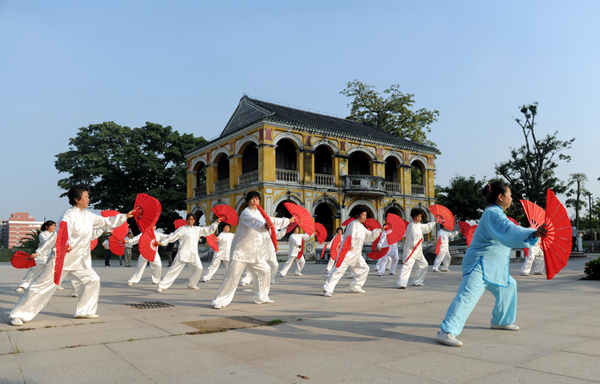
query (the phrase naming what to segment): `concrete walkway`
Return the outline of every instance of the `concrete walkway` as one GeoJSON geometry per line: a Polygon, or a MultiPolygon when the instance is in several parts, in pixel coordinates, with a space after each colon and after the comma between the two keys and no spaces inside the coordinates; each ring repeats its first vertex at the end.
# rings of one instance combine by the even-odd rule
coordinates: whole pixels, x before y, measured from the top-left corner
{"type": "Polygon", "coordinates": [[[342,279],[331,299],[321,296],[321,287],[325,280],[324,264],[307,263],[303,276],[279,278],[270,292],[275,304],[255,305],[249,289],[240,287],[232,304],[223,310],[213,310],[209,304],[220,284],[224,269],[220,269],[211,282],[201,283],[199,291],[186,290],[187,268],[169,290],[159,294],[151,283],[149,267],[139,285],[129,288],[126,283],[134,268],[103,267],[100,261],[93,262],[102,282],[98,320],[72,319],[77,298],[71,298],[69,289],[57,291],[47,307],[32,321],[18,328],[8,325],[8,314],[21,294],[13,291],[25,272],[13,268],[7,263],[0,263],[0,383],[289,383],[315,382],[320,383],[579,383],[600,382],[600,281],[580,281],[586,259],[572,259],[568,266],[550,282],[543,276],[520,277],[518,264],[511,264],[511,271],[519,286],[518,332],[497,331],[488,329],[494,297],[486,291],[459,338],[465,343],[461,349],[437,345],[434,337],[461,280],[460,266],[453,266],[451,273],[427,274],[426,286],[395,290],[397,276],[377,276],[372,271],[365,286],[366,294],[355,294],[348,291],[350,280],[342,279]],[[284,320],[281,324],[201,334],[197,326],[211,320],[226,325],[233,316],[239,325],[257,320],[284,320]],[[128,304],[158,301],[172,305],[167,308],[138,309],[128,304]]]}

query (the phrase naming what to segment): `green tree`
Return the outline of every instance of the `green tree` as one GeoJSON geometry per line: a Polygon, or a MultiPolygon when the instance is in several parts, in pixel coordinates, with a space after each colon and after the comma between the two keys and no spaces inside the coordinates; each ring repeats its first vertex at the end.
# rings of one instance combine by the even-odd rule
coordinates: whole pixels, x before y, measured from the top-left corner
{"type": "Polygon", "coordinates": [[[39,244],[39,236],[41,232],[39,229],[35,230],[32,229],[21,239],[17,245],[18,248],[23,251],[28,253],[32,253],[38,248],[39,244]]]}
{"type": "Polygon", "coordinates": [[[449,186],[445,187],[436,186],[436,203],[446,206],[454,215],[458,221],[479,220],[484,210],[488,205],[481,192],[487,181],[483,180],[479,181],[473,176],[468,177],[460,176],[456,176],[450,180],[449,186]]]}
{"type": "Polygon", "coordinates": [[[401,92],[399,85],[393,85],[382,92],[389,97],[383,96],[375,91],[375,87],[363,83],[355,79],[347,84],[346,88],[339,93],[354,99],[347,105],[352,109],[347,119],[363,122],[404,139],[408,139],[417,143],[437,147],[436,143],[427,139],[427,133],[431,132],[431,124],[436,121],[440,112],[436,110],[430,111],[423,108],[413,111],[411,108],[415,103],[413,94],[405,94],[401,92]]]}
{"type": "Polygon", "coordinates": [[[582,173],[576,173],[570,174],[569,185],[570,189],[566,193],[567,197],[570,197],[565,201],[566,207],[574,207],[576,215],[575,218],[577,228],[580,228],[580,212],[582,208],[587,206],[586,201],[581,197],[589,193],[585,188],[585,183],[587,180],[587,176],[582,173]]]}
{"type": "MultiPolygon", "coordinates": [[[[55,167],[60,172],[69,173],[69,177],[59,180],[58,185],[65,190],[76,184],[86,184],[92,186],[91,206],[96,209],[112,209],[124,212],[132,209],[138,193],[146,193],[158,199],[162,205],[162,214],[156,226],[169,230],[174,230],[173,221],[180,217],[175,211],[186,209],[186,165],[184,153],[205,143],[204,137],[197,138],[190,134],[180,134],[169,126],[164,127],[158,124],[148,123],[140,128],[131,128],[110,122],[80,127],[76,138],[70,139],[68,151],[56,155],[55,167]]],[[[129,225],[137,229],[134,221],[130,220],[129,225]]]]}
{"type": "Polygon", "coordinates": [[[560,152],[571,148],[575,138],[564,141],[557,139],[558,131],[539,140],[535,134],[535,121],[538,103],[523,105],[519,111],[524,115],[524,120],[518,118],[514,119],[522,129],[526,143],[517,149],[511,149],[511,160],[496,165],[496,172],[501,175],[510,183],[514,198],[519,199],[526,198],[544,208],[546,201],[546,189],[550,188],[557,194],[564,193],[567,189],[566,185],[556,177],[555,170],[558,166],[558,161],[570,162],[571,157],[560,152]]]}

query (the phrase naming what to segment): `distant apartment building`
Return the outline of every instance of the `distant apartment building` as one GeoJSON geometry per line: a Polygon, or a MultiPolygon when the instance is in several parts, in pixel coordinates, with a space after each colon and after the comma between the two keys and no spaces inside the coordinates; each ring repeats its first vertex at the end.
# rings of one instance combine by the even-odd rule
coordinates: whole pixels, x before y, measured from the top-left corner
{"type": "Polygon", "coordinates": [[[2,247],[7,248],[12,248],[19,243],[20,240],[33,230],[34,231],[40,228],[43,223],[42,221],[35,221],[35,218],[29,216],[29,213],[25,212],[18,212],[10,214],[9,220],[2,220],[0,230],[2,242],[2,247]]]}

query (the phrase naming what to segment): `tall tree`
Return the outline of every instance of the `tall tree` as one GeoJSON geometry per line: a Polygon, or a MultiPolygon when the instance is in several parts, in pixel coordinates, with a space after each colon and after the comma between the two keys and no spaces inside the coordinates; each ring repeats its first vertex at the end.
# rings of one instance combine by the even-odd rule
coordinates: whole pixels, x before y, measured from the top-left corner
{"type": "Polygon", "coordinates": [[[564,193],[567,189],[566,185],[556,177],[555,170],[558,166],[558,161],[570,161],[571,157],[560,152],[571,148],[575,138],[563,141],[557,138],[558,131],[541,139],[536,138],[535,130],[538,102],[533,104],[521,106],[520,112],[524,115],[524,119],[515,118],[521,128],[525,139],[525,144],[516,149],[511,149],[511,160],[496,165],[496,172],[501,175],[510,183],[513,194],[517,199],[526,198],[544,208],[546,201],[546,189],[549,188],[558,194],[564,193]]]}
{"type": "MultiPolygon", "coordinates": [[[[204,137],[197,138],[190,134],[180,134],[169,126],[164,127],[158,124],[148,123],[142,127],[133,129],[110,122],[80,127],[77,136],[69,141],[69,151],[56,155],[55,167],[60,172],[69,173],[69,177],[59,180],[58,185],[65,190],[76,184],[87,184],[93,188],[91,195],[91,206],[96,209],[113,209],[126,212],[132,208],[138,193],[146,193],[158,199],[162,205],[162,213],[157,226],[169,230],[174,230],[173,221],[180,216],[175,211],[186,209],[186,165],[184,153],[205,143],[204,137]]],[[[130,225],[136,228],[135,223],[131,221],[130,225]]]]}
{"type": "Polygon", "coordinates": [[[570,189],[565,193],[569,198],[565,201],[566,207],[574,207],[576,215],[575,217],[576,223],[576,227],[580,229],[580,212],[583,207],[588,206],[584,199],[581,197],[589,193],[585,188],[585,183],[587,180],[587,176],[582,173],[575,173],[570,175],[569,184],[570,189]]]}
{"type": "Polygon", "coordinates": [[[347,119],[363,122],[402,138],[437,148],[437,144],[427,138],[427,133],[431,132],[431,124],[436,121],[440,112],[436,110],[430,111],[424,108],[413,111],[411,108],[415,103],[413,94],[405,94],[401,92],[399,85],[393,85],[382,92],[389,97],[383,96],[375,91],[375,87],[356,80],[347,83],[346,88],[339,93],[354,99],[347,105],[351,108],[351,112],[347,119]]]}
{"type": "Polygon", "coordinates": [[[482,194],[483,186],[488,183],[485,180],[477,181],[474,176],[467,177],[461,176],[456,176],[450,180],[449,186],[445,187],[437,187],[436,203],[443,205],[450,209],[456,218],[461,221],[474,220],[479,220],[485,208],[488,204],[482,194]]]}

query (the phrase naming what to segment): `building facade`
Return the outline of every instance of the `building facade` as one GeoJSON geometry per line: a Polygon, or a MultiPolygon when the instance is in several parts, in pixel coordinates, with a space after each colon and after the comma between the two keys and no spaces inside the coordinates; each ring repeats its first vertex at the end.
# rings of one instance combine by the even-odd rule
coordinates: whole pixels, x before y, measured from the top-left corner
{"type": "Polygon", "coordinates": [[[3,245],[4,248],[12,248],[19,243],[22,238],[32,231],[40,229],[43,222],[35,221],[35,218],[29,216],[28,212],[17,212],[15,213],[11,213],[8,220],[3,220],[1,230],[3,245]]]}
{"type": "MultiPolygon", "coordinates": [[[[363,123],[274,104],[244,96],[219,137],[187,153],[187,209],[198,217],[209,214],[207,223],[215,218],[210,212],[212,207],[219,204],[234,206],[239,215],[245,206],[244,196],[248,191],[255,190],[261,193],[261,205],[271,216],[290,217],[283,203],[288,201],[301,205],[311,212],[316,221],[324,225],[328,231],[328,239],[348,216],[353,207],[361,204],[369,208],[368,216],[383,222],[387,213],[395,213],[408,221],[412,207],[420,207],[432,218],[427,208],[434,203],[434,177],[436,148],[404,140],[363,123]]],[[[307,247],[307,253],[315,252],[313,244],[307,247]]]]}

